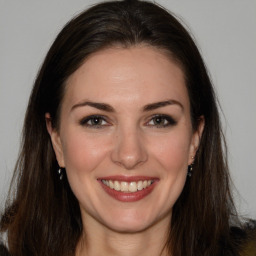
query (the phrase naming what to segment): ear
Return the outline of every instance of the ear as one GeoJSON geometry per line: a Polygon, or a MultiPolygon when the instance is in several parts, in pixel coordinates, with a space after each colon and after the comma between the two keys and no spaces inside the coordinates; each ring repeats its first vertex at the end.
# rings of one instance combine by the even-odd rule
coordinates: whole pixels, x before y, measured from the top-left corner
{"type": "Polygon", "coordinates": [[[50,136],[54,151],[55,151],[56,158],[60,167],[65,167],[65,165],[63,153],[63,149],[59,133],[56,129],[52,127],[52,123],[51,118],[49,113],[46,113],[45,116],[45,118],[47,130],[50,136]]]}
{"type": "Polygon", "coordinates": [[[205,123],[205,121],[204,116],[200,116],[199,120],[197,121],[199,122],[197,127],[196,131],[194,131],[191,142],[190,148],[190,152],[188,165],[191,165],[194,161],[194,159],[200,144],[202,134],[204,129],[205,123]]]}

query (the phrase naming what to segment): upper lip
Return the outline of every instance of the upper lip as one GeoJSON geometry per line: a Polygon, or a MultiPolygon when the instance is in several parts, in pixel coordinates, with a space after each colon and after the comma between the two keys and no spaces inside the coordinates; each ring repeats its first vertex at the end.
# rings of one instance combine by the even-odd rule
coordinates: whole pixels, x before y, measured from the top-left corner
{"type": "Polygon", "coordinates": [[[104,180],[121,181],[130,182],[135,181],[135,182],[139,181],[150,180],[159,180],[159,178],[150,176],[125,176],[119,175],[116,175],[112,176],[106,176],[98,178],[97,180],[104,180]]]}

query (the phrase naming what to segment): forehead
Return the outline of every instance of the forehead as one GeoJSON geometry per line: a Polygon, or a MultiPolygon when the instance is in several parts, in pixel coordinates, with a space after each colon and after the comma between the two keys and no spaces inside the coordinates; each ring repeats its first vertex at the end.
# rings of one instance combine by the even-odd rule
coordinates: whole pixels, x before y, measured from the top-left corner
{"type": "Polygon", "coordinates": [[[78,70],[77,70],[68,78],[64,100],[74,103],[84,98],[104,102],[115,104],[119,104],[119,102],[124,102],[128,104],[137,103],[146,104],[151,101],[155,101],[164,100],[168,98],[175,98],[175,100],[183,101],[183,105],[188,103],[188,96],[183,72],[179,65],[175,62],[162,50],[147,46],[138,46],[129,48],[111,48],[102,50],[93,54],[88,57],[78,70]]]}

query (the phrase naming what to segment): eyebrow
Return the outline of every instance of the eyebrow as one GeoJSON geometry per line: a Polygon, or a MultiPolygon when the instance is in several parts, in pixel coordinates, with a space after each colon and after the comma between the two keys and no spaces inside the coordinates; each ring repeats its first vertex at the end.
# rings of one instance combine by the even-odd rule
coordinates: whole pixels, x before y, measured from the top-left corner
{"type": "Polygon", "coordinates": [[[154,110],[158,108],[164,107],[170,105],[176,105],[180,106],[182,110],[184,109],[183,105],[178,101],[174,100],[165,100],[167,101],[162,101],[154,103],[148,104],[147,105],[143,107],[143,111],[145,111],[145,112],[154,110]]]}
{"type": "Polygon", "coordinates": [[[108,112],[115,112],[114,108],[108,104],[104,103],[100,103],[88,101],[84,101],[84,102],[79,103],[72,106],[71,111],[75,109],[76,108],[86,106],[94,107],[94,108],[108,112]]]}
{"type": "MultiPolygon", "coordinates": [[[[108,112],[115,112],[114,108],[110,105],[105,103],[101,103],[88,101],[85,101],[81,102],[72,106],[71,111],[79,107],[89,106],[94,108],[108,112]]],[[[164,107],[170,105],[176,105],[180,106],[182,110],[184,109],[183,105],[178,101],[174,100],[165,100],[167,101],[162,101],[148,104],[143,107],[143,112],[146,112],[154,110],[158,108],[164,107]]]]}

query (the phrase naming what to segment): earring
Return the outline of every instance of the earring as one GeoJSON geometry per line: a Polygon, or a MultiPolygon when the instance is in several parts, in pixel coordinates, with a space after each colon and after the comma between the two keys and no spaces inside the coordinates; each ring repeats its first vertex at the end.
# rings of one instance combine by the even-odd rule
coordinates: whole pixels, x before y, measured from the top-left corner
{"type": "Polygon", "coordinates": [[[63,168],[60,167],[57,172],[58,175],[60,180],[64,179],[63,178],[63,168]]]}
{"type": "MultiPolygon", "coordinates": [[[[193,164],[194,162],[188,166],[188,171],[187,176],[190,178],[192,175],[193,168],[193,164]]],[[[190,157],[194,160],[194,156],[190,157]]]]}
{"type": "Polygon", "coordinates": [[[192,164],[188,166],[188,171],[187,176],[190,178],[192,175],[193,168],[192,164]]]}

